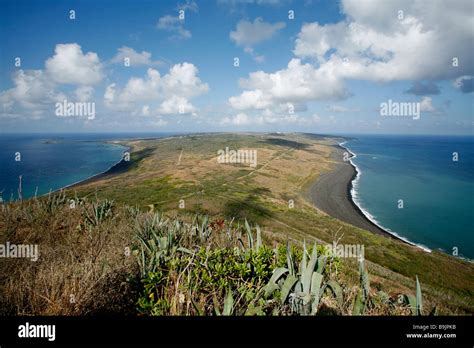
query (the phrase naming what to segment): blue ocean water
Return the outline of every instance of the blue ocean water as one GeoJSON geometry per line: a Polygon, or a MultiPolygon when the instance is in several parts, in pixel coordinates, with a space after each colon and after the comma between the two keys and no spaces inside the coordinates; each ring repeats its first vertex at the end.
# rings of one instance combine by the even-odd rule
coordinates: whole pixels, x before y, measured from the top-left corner
{"type": "Polygon", "coordinates": [[[36,189],[39,196],[86,179],[92,176],[105,171],[121,160],[125,147],[119,145],[103,143],[104,140],[112,140],[130,138],[160,137],[165,135],[149,134],[125,134],[0,134],[0,190],[1,196],[4,201],[18,198],[19,175],[22,175],[22,198],[34,197],[36,189]],[[15,155],[18,151],[21,155],[21,161],[15,161],[15,155]]]}
{"type": "Polygon", "coordinates": [[[430,249],[439,249],[451,254],[457,250],[460,256],[474,260],[474,136],[358,136],[343,145],[356,155],[351,161],[357,167],[360,174],[354,182],[353,196],[355,201],[364,212],[380,226],[412,242],[430,249]],[[458,161],[453,161],[453,152],[458,153],[458,161]]]}

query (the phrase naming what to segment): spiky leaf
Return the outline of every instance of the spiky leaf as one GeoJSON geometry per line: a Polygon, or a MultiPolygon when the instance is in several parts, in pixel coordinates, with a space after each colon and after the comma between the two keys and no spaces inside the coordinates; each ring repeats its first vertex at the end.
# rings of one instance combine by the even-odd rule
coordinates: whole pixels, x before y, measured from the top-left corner
{"type": "Polygon", "coordinates": [[[289,274],[285,280],[281,288],[281,302],[282,304],[286,302],[287,299],[289,294],[295,285],[297,283],[298,279],[297,277],[291,274],[289,274]]]}
{"type": "Polygon", "coordinates": [[[319,307],[320,293],[321,285],[323,277],[320,273],[315,272],[314,271],[312,275],[311,286],[311,295],[312,299],[311,310],[311,314],[314,315],[317,313],[318,305],[319,307]]]}
{"type": "Polygon", "coordinates": [[[234,301],[232,294],[232,291],[228,290],[224,303],[223,315],[227,316],[231,315],[233,311],[233,307],[234,301]]]}
{"type": "Polygon", "coordinates": [[[417,275],[416,277],[416,315],[422,315],[423,307],[422,302],[422,298],[421,287],[417,275]]]}

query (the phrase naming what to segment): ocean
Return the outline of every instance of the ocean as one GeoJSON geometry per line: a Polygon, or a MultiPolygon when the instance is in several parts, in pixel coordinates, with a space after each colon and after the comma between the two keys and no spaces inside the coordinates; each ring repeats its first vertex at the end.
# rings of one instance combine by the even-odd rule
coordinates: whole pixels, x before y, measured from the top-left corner
{"type": "Polygon", "coordinates": [[[357,136],[342,144],[356,156],[350,160],[357,168],[359,174],[353,182],[352,197],[365,215],[382,228],[426,249],[441,251],[474,260],[474,136],[370,136],[357,136]]]}
{"type": "Polygon", "coordinates": [[[5,201],[18,199],[19,176],[22,175],[22,195],[24,199],[32,197],[36,194],[40,196],[78,182],[105,171],[120,161],[126,148],[120,145],[104,143],[103,140],[113,140],[131,138],[161,137],[168,134],[123,134],[0,134],[0,190],[1,198],[5,201]]]}

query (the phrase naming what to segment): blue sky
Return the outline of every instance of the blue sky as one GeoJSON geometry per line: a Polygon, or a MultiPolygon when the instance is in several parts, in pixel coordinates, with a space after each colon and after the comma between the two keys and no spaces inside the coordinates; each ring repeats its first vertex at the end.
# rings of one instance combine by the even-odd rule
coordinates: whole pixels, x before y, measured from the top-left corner
{"type": "Polygon", "coordinates": [[[395,1],[302,1],[280,0],[135,1],[128,0],[74,1],[8,1],[0,1],[0,129],[4,132],[205,131],[300,131],[327,133],[473,134],[474,14],[472,1],[458,1],[448,7],[445,2],[435,0],[395,1]],[[381,116],[381,104],[390,100],[395,103],[415,103],[420,109],[420,115],[381,116]],[[93,118],[78,114],[57,115],[57,103],[93,103],[96,112],[93,118]],[[75,19],[70,19],[70,10],[75,10],[75,19]],[[15,66],[16,58],[21,58],[21,66],[15,66]],[[239,67],[234,66],[234,58],[239,58],[239,67]],[[289,11],[294,11],[294,19],[289,19],[289,11]],[[179,19],[180,10],[184,12],[184,19],[179,19]],[[130,67],[124,64],[126,58],[130,60],[130,67]]]}

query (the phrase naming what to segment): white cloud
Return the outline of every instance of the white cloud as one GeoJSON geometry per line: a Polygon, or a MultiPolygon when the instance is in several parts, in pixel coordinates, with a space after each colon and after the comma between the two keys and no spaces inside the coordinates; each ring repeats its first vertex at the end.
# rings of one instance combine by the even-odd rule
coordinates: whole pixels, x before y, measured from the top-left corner
{"type": "Polygon", "coordinates": [[[95,85],[103,79],[102,67],[98,56],[96,53],[90,52],[83,54],[81,47],[76,43],[70,44],[57,44],[55,50],[55,55],[47,60],[45,64],[46,72],[55,83],[63,84],[95,85]]]}
{"type": "Polygon", "coordinates": [[[55,85],[42,70],[17,70],[13,76],[13,87],[0,93],[0,101],[3,113],[10,113],[19,114],[22,112],[18,108],[14,107],[16,103],[22,108],[28,109],[28,116],[34,110],[37,119],[51,104],[65,100],[65,94],[55,90],[55,85]]]}
{"type": "Polygon", "coordinates": [[[256,61],[260,63],[264,61],[264,56],[260,55],[254,53],[253,46],[270,39],[280,30],[287,25],[283,22],[278,22],[274,24],[266,22],[265,23],[261,17],[257,17],[253,22],[245,20],[240,20],[236,26],[236,30],[230,32],[230,39],[239,46],[244,47],[244,52],[251,54],[256,61]]]}
{"type": "Polygon", "coordinates": [[[68,93],[62,92],[61,88],[64,84],[77,86],[71,99],[82,101],[90,100],[95,89],[90,85],[98,84],[103,78],[102,65],[96,53],[90,52],[83,54],[80,46],[76,43],[70,44],[56,44],[54,55],[46,60],[44,70],[19,70],[14,73],[12,79],[13,87],[0,93],[0,99],[2,115],[13,115],[24,116],[39,119],[48,111],[51,115],[54,111],[54,104],[68,98],[68,93]]]}
{"type": "Polygon", "coordinates": [[[124,46],[119,48],[117,54],[112,58],[111,62],[114,63],[124,64],[124,61],[127,57],[130,61],[130,65],[132,66],[147,65],[145,66],[158,65],[162,63],[159,61],[151,61],[151,52],[143,51],[140,53],[129,47],[124,46]]]}
{"type": "Polygon", "coordinates": [[[168,99],[162,102],[157,110],[158,114],[164,115],[179,114],[193,114],[196,112],[196,108],[185,98],[180,96],[173,95],[168,99]]]}
{"type": "Polygon", "coordinates": [[[107,87],[104,96],[104,104],[111,109],[119,111],[130,111],[139,108],[142,110],[144,101],[148,103],[157,102],[161,104],[156,109],[159,114],[175,114],[182,113],[187,114],[196,112],[196,108],[188,100],[206,93],[209,89],[208,85],[202,82],[198,76],[198,70],[192,63],[177,64],[170,68],[169,72],[162,77],[156,69],[148,68],[145,78],[132,77],[122,89],[118,89],[114,82],[107,87]]]}
{"type": "Polygon", "coordinates": [[[294,51],[293,51],[295,55],[303,58],[308,57],[312,57],[322,61],[324,60],[324,56],[335,43],[339,43],[344,40],[344,36],[346,33],[346,22],[341,22],[337,24],[320,25],[317,23],[312,23],[304,24],[299,32],[294,51]]]}
{"type": "MultiPolygon", "coordinates": [[[[422,0],[391,2],[369,0],[365,1],[343,0],[341,9],[347,18],[339,23],[322,25],[316,22],[304,24],[296,39],[294,51],[296,58],[291,59],[287,68],[271,73],[260,71],[250,73],[248,78],[240,81],[240,86],[245,90],[239,95],[229,98],[230,105],[236,110],[271,110],[276,111],[281,103],[304,103],[312,101],[344,99],[351,95],[345,85],[347,80],[365,80],[378,82],[451,79],[465,75],[474,75],[474,50],[472,50],[474,19],[469,0],[456,2],[453,6],[446,7],[442,1],[434,0],[428,3],[422,0]],[[459,58],[459,67],[453,67],[452,61],[453,57],[459,58]],[[399,10],[403,10],[403,18],[398,18],[399,10]]],[[[242,45],[248,45],[240,35],[235,40],[242,45]]],[[[425,100],[425,107],[430,110],[428,102],[425,100]]]]}
{"type": "Polygon", "coordinates": [[[346,97],[347,93],[342,80],[335,78],[332,70],[328,68],[324,69],[316,69],[309,63],[303,64],[300,59],[292,59],[289,63],[287,68],[270,74],[260,71],[255,72],[250,74],[248,79],[241,79],[240,86],[247,90],[238,96],[229,98],[229,103],[236,109],[242,110],[253,109],[264,109],[274,105],[291,102],[296,104],[312,100],[340,99],[346,97]]]}
{"type": "Polygon", "coordinates": [[[420,111],[425,112],[435,112],[436,110],[436,109],[432,104],[432,98],[430,97],[424,97],[421,99],[420,106],[420,111]]]}
{"type": "Polygon", "coordinates": [[[189,30],[184,29],[184,21],[179,18],[180,17],[167,15],[160,18],[157,24],[157,29],[168,31],[174,34],[169,38],[178,40],[183,39],[187,39],[191,38],[192,34],[189,30]]]}
{"type": "Polygon", "coordinates": [[[474,20],[472,13],[472,5],[470,1],[459,1],[449,7],[439,0],[428,1],[423,0],[405,1],[366,1],[344,0],[342,4],[342,11],[347,15],[347,20],[334,24],[320,25],[316,23],[305,24],[298,35],[294,51],[296,57],[311,58],[323,65],[336,65],[340,68],[338,74],[341,78],[383,81],[430,79],[450,79],[473,70],[473,65],[469,63],[474,57],[472,47],[474,20]],[[452,65],[452,57],[458,57],[460,64],[456,69],[452,65]],[[399,11],[403,11],[403,18],[399,19],[399,11]],[[342,62],[346,58],[346,63],[342,62]]]}

